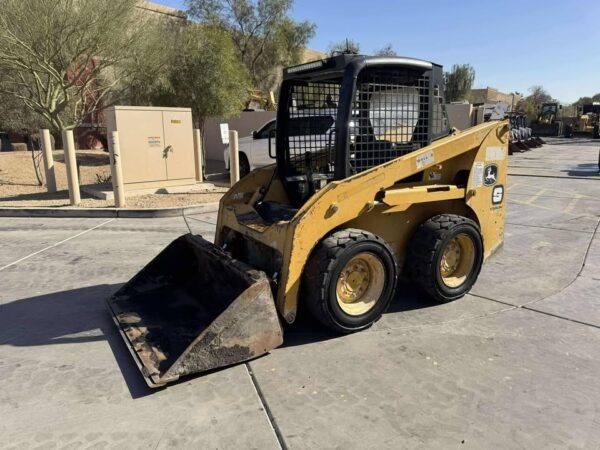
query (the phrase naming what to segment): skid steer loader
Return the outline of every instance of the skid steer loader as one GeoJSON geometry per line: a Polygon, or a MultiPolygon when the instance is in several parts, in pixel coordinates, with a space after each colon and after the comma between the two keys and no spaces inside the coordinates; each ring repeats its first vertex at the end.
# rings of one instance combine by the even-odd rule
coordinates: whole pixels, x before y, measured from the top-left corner
{"type": "Polygon", "coordinates": [[[536,119],[531,124],[532,133],[536,136],[552,136],[556,137],[561,135],[562,133],[563,124],[561,115],[563,106],[555,102],[550,102],[548,103],[544,103],[540,106],[538,106],[538,114],[536,119]]]}
{"type": "Polygon", "coordinates": [[[577,116],[573,118],[569,118],[564,130],[564,136],[567,137],[586,135],[590,136],[595,139],[600,139],[600,102],[593,102],[593,103],[577,107],[577,116]]]}
{"type": "Polygon", "coordinates": [[[413,58],[342,55],[285,69],[278,103],[276,136],[269,143],[276,164],[253,171],[234,185],[221,200],[214,245],[191,233],[178,238],[108,300],[113,317],[150,387],[160,386],[186,375],[242,362],[264,354],[283,343],[281,322],[294,323],[300,301],[325,326],[341,334],[363,330],[379,319],[393,298],[399,275],[408,276],[426,296],[443,303],[463,297],[476,281],[482,264],[503,243],[507,163],[508,121],[491,121],[460,132],[448,127],[444,107],[442,66],[413,58]]]}

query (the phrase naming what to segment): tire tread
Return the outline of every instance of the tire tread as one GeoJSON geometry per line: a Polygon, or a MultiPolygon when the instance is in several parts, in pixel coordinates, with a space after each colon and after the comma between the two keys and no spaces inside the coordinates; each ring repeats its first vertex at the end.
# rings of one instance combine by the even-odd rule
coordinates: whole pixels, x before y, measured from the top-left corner
{"type": "Polygon", "coordinates": [[[439,248],[448,232],[457,225],[466,224],[473,226],[479,231],[479,228],[475,222],[465,217],[452,214],[442,214],[434,217],[424,222],[416,231],[408,248],[406,261],[410,263],[406,264],[408,277],[422,290],[430,297],[439,302],[447,302],[448,300],[440,296],[436,287],[436,283],[431,275],[434,270],[435,258],[436,252],[439,248]]]}
{"type": "Polygon", "coordinates": [[[339,333],[346,334],[357,330],[350,330],[340,326],[334,322],[326,310],[325,298],[327,298],[328,290],[327,282],[335,267],[337,259],[350,243],[356,243],[364,241],[375,241],[387,247],[385,241],[380,237],[370,232],[358,229],[345,229],[334,233],[321,241],[316,247],[307,264],[305,276],[307,291],[307,305],[313,316],[326,327],[339,333]]]}

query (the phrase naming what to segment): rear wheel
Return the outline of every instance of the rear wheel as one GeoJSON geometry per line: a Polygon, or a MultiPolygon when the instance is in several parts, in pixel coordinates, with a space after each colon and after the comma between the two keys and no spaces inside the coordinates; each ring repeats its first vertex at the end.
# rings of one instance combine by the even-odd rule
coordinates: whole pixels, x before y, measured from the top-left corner
{"type": "Polygon", "coordinates": [[[593,138],[597,139],[600,138],[600,125],[598,124],[596,124],[593,128],[593,138]]]}
{"type": "Polygon", "coordinates": [[[471,289],[479,274],[483,260],[483,243],[478,226],[471,220],[461,216],[453,215],[439,215],[428,220],[419,227],[415,233],[409,246],[406,263],[408,274],[414,283],[431,298],[439,302],[448,302],[462,297],[471,289]]]}
{"type": "Polygon", "coordinates": [[[568,138],[572,137],[573,133],[573,129],[572,125],[566,125],[564,129],[564,137],[568,138]]]}
{"type": "Polygon", "coordinates": [[[313,316],[328,328],[340,333],[349,333],[367,328],[380,318],[393,298],[397,277],[397,268],[391,249],[381,238],[371,233],[356,229],[345,229],[337,232],[324,239],[316,248],[308,261],[304,279],[307,304],[313,316]]]}

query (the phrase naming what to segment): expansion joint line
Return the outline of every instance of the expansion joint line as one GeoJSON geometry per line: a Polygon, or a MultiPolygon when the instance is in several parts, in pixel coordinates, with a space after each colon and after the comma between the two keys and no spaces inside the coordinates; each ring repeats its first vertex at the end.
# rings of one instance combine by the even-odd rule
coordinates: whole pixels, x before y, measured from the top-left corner
{"type": "Polygon", "coordinates": [[[246,369],[261,403],[264,410],[266,414],[277,440],[282,450],[288,450],[288,447],[285,441],[285,439],[281,431],[271,410],[259,384],[249,363],[245,363],[246,369]]]}
{"type": "Polygon", "coordinates": [[[60,241],[44,248],[17,260],[4,266],[0,267],[0,271],[4,270],[30,258],[48,250],[56,247],[62,244],[85,234],[107,224],[116,219],[112,218],[102,223],[60,241]]]}

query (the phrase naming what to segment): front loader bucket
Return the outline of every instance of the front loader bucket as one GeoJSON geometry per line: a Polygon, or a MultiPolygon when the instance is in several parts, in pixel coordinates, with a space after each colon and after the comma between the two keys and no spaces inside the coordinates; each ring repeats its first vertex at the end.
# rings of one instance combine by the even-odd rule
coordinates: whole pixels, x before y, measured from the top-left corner
{"type": "Polygon", "coordinates": [[[280,345],[283,341],[281,328],[268,279],[264,273],[254,270],[242,262],[233,259],[221,249],[198,236],[187,234],[174,241],[107,301],[115,321],[149,386],[157,387],[176,380],[181,376],[227,366],[257,357],[280,345]]]}

